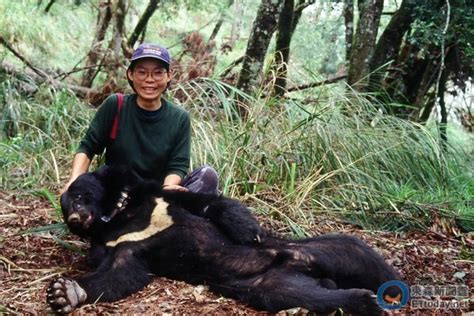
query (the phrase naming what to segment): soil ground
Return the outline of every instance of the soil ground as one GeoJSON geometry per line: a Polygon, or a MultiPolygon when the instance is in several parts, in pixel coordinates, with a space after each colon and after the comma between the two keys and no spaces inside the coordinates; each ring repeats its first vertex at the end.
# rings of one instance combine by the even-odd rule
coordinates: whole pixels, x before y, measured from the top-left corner
{"type": "MultiPolygon", "coordinates": [[[[47,201],[39,197],[29,196],[0,190],[0,314],[48,314],[46,299],[46,288],[52,279],[61,274],[75,276],[89,271],[83,255],[77,249],[87,250],[87,244],[72,235],[65,235],[58,238],[56,233],[46,232],[24,233],[29,230],[60,222],[59,217],[47,201]]],[[[466,253],[472,252],[474,234],[460,233],[453,228],[437,226],[426,232],[395,233],[391,232],[372,232],[359,230],[355,227],[333,219],[322,218],[317,227],[310,228],[311,233],[318,234],[335,231],[359,236],[379,251],[400,273],[406,284],[447,285],[467,286],[470,292],[457,298],[451,296],[433,298],[439,299],[463,301],[468,307],[450,310],[436,309],[407,309],[390,313],[390,315],[473,315],[474,305],[474,262],[466,259],[466,253]]],[[[204,286],[193,286],[185,283],[157,277],[151,284],[141,291],[116,303],[99,303],[82,307],[73,314],[189,314],[257,314],[258,312],[247,306],[234,300],[221,297],[211,292],[204,286]]],[[[284,225],[278,222],[260,218],[265,227],[273,230],[284,231],[284,225]]],[[[280,312],[279,314],[307,314],[302,308],[280,312]]]]}

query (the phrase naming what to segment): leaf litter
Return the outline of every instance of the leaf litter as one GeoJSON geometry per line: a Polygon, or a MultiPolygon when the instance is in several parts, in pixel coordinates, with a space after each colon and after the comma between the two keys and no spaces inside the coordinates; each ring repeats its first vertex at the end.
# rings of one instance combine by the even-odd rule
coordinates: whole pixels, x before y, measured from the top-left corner
{"type": "MultiPolygon", "coordinates": [[[[74,236],[65,233],[59,238],[48,231],[42,232],[36,228],[61,222],[54,210],[44,198],[32,196],[26,196],[11,192],[0,191],[0,277],[2,285],[0,289],[0,314],[44,314],[49,311],[46,302],[46,289],[52,279],[61,274],[74,277],[90,271],[83,254],[87,248],[87,244],[74,236]],[[34,229],[27,235],[23,232],[34,229]]],[[[307,231],[314,235],[331,232],[339,232],[358,236],[376,249],[401,275],[404,282],[410,285],[467,285],[469,289],[470,307],[463,310],[407,309],[385,314],[393,315],[472,315],[469,311],[474,311],[474,262],[472,256],[474,241],[473,233],[461,233],[452,229],[406,232],[400,233],[377,231],[365,231],[335,218],[322,217],[314,227],[304,227],[307,231]]],[[[259,312],[240,302],[214,294],[204,285],[193,285],[164,278],[155,278],[153,282],[141,291],[115,303],[98,303],[84,306],[74,312],[75,315],[88,314],[157,314],[161,315],[186,314],[269,314],[259,312]]],[[[280,233],[289,231],[282,222],[259,216],[259,220],[267,228],[280,233]]],[[[278,315],[307,315],[307,311],[297,308],[278,313],[278,315]]],[[[62,227],[58,224],[51,227],[62,227]]]]}

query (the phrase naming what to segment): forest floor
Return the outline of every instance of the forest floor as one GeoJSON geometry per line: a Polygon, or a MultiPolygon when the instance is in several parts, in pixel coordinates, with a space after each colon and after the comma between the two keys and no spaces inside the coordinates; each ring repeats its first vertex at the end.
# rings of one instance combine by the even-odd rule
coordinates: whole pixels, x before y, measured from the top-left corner
{"type": "MultiPolygon", "coordinates": [[[[60,274],[75,276],[89,271],[83,255],[62,246],[54,236],[49,233],[24,234],[26,230],[51,224],[59,220],[50,204],[42,198],[31,196],[22,196],[10,192],[0,191],[0,314],[48,314],[46,302],[46,288],[51,281],[60,274]]],[[[469,294],[460,298],[466,302],[470,299],[470,307],[463,309],[464,313],[459,309],[453,309],[449,311],[438,309],[406,309],[389,315],[474,315],[467,311],[474,310],[474,261],[463,260],[463,252],[472,251],[474,234],[454,234],[451,229],[432,228],[429,232],[412,232],[399,234],[388,232],[375,232],[363,231],[335,219],[322,218],[318,226],[311,229],[311,233],[318,234],[336,231],[358,236],[377,249],[400,273],[407,284],[454,285],[469,286],[469,294]]],[[[112,303],[99,303],[82,307],[75,314],[188,314],[257,314],[258,312],[239,302],[221,297],[212,293],[204,286],[193,286],[185,283],[157,277],[153,282],[140,292],[118,302],[112,303]]],[[[265,227],[273,230],[284,231],[284,224],[260,218],[265,227]]],[[[67,235],[64,240],[85,250],[86,244],[73,236],[67,235]]],[[[292,309],[278,314],[306,314],[304,310],[292,309]]]]}

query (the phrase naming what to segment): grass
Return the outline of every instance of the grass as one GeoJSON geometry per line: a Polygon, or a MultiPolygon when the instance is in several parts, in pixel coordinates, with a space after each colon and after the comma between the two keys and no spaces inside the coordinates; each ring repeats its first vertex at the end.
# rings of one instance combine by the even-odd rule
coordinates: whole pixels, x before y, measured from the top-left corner
{"type": "Polygon", "coordinates": [[[89,110],[67,91],[52,92],[47,90],[41,90],[34,98],[24,97],[17,92],[13,83],[6,79],[0,89],[1,110],[2,116],[0,123],[1,132],[0,153],[0,161],[1,165],[0,182],[1,187],[17,189],[56,185],[60,185],[66,171],[66,165],[70,164],[70,154],[77,146],[79,140],[78,135],[84,133],[88,123],[94,112],[89,110]]]}
{"type": "MultiPolygon", "coordinates": [[[[283,218],[298,235],[304,234],[304,228],[313,225],[321,213],[342,216],[366,228],[400,230],[415,228],[426,229],[430,224],[433,212],[459,220],[466,229],[473,230],[472,213],[473,182],[469,178],[466,153],[452,146],[446,153],[440,147],[436,134],[426,127],[389,116],[377,110],[370,96],[361,95],[344,90],[320,91],[318,103],[306,103],[296,98],[279,102],[270,98],[256,98],[243,94],[231,86],[211,79],[203,79],[177,86],[171,93],[183,95],[181,105],[191,112],[193,119],[193,167],[206,163],[214,166],[220,173],[222,190],[227,195],[237,197],[249,196],[257,211],[265,215],[283,218]],[[236,113],[236,99],[244,100],[250,110],[248,120],[242,121],[236,113]]],[[[51,200],[51,191],[59,188],[66,180],[72,155],[94,112],[85,106],[67,91],[51,91],[44,89],[33,97],[24,97],[16,91],[14,79],[7,79],[0,89],[2,119],[1,126],[0,158],[1,162],[0,184],[5,188],[34,190],[46,193],[51,200]]]]}
{"type": "Polygon", "coordinates": [[[467,229],[472,229],[472,219],[474,215],[467,207],[462,211],[456,208],[465,201],[472,200],[473,193],[469,191],[467,155],[458,148],[453,147],[445,153],[439,145],[436,133],[423,126],[380,113],[373,105],[374,101],[371,97],[352,93],[321,93],[319,105],[305,104],[296,100],[288,100],[280,104],[275,104],[275,100],[246,97],[252,109],[247,121],[234,120],[231,112],[234,95],[239,92],[221,83],[209,80],[201,83],[196,87],[180,87],[189,91],[200,91],[185,106],[193,111],[194,140],[193,149],[197,162],[208,161],[220,171],[223,181],[224,192],[229,195],[240,196],[247,194],[259,196],[262,192],[273,191],[272,199],[284,206],[290,219],[305,225],[311,225],[317,212],[337,212],[368,228],[387,229],[427,228],[433,211],[463,219],[467,229]],[[230,97],[224,98],[221,91],[228,89],[230,97]]]}
{"type": "MultiPolygon", "coordinates": [[[[270,79],[252,96],[246,95],[231,86],[213,79],[201,79],[176,85],[170,93],[171,97],[179,95],[180,105],[191,112],[193,119],[192,166],[208,163],[220,172],[221,188],[226,195],[247,199],[262,215],[284,219],[297,235],[304,235],[307,227],[315,224],[321,214],[341,216],[366,228],[401,230],[416,228],[426,229],[431,223],[434,214],[456,219],[466,230],[474,230],[474,184],[472,171],[474,167],[473,137],[454,128],[449,129],[450,146],[446,152],[440,147],[436,129],[398,119],[381,112],[376,96],[353,92],[342,84],[326,86],[289,94],[288,98],[278,100],[267,96],[274,82],[270,79]],[[249,110],[248,120],[242,122],[236,110],[237,100],[249,110]]],[[[54,203],[54,194],[67,180],[72,156],[94,113],[67,90],[54,90],[42,85],[33,96],[21,91],[24,82],[34,85],[27,77],[20,81],[0,73],[0,187],[13,190],[28,190],[44,196],[54,203]]],[[[0,1],[0,10],[3,14],[0,24],[0,35],[6,39],[28,59],[46,69],[71,69],[86,56],[92,42],[97,11],[93,4],[83,2],[79,7],[72,1],[54,4],[49,14],[44,14],[44,7],[37,7],[37,1],[0,1]]],[[[332,74],[343,56],[333,55],[329,64],[321,50],[307,50],[306,36],[298,35],[292,45],[291,85],[309,81],[320,81],[323,72],[321,65],[330,64],[332,74]],[[319,60],[309,70],[298,66],[302,60],[319,60]]],[[[207,24],[207,17],[194,14],[195,18],[182,20],[172,27],[162,25],[173,8],[168,13],[158,9],[148,28],[162,31],[148,32],[149,40],[168,40],[170,45],[185,32],[207,24]]],[[[246,41],[238,41],[236,50],[227,56],[219,55],[217,69],[222,68],[240,54],[246,41]]],[[[328,32],[319,34],[318,46],[336,52],[341,44],[323,36],[328,32]]],[[[241,27],[249,29],[255,12],[246,10],[241,27]]],[[[21,67],[23,65],[6,50],[2,50],[0,57],[21,67]]],[[[322,25],[335,26],[332,16],[317,22],[322,25]]],[[[300,23],[299,34],[317,34],[306,30],[308,25],[300,23]]],[[[147,3],[142,1],[133,5],[140,13],[147,3]]],[[[271,62],[266,62],[266,77],[271,77],[271,62]]],[[[342,29],[334,27],[329,34],[340,33],[342,29]]],[[[219,33],[219,43],[224,40],[226,32],[219,33]]],[[[220,8],[217,4],[211,11],[216,15],[220,8]]],[[[232,26],[225,22],[223,28],[227,30],[232,26]]]]}
{"type": "MultiPolygon", "coordinates": [[[[38,1],[24,0],[12,1],[0,0],[0,12],[2,12],[2,19],[0,19],[0,35],[9,42],[26,58],[42,69],[70,69],[86,55],[89,46],[91,45],[94,33],[90,26],[95,24],[95,19],[93,5],[84,4],[76,7],[72,2],[54,6],[48,15],[43,12],[45,5],[41,7],[37,6],[38,1]],[[71,56],[80,56],[73,60],[71,56]]],[[[11,60],[21,66],[16,59],[11,60]]]]}

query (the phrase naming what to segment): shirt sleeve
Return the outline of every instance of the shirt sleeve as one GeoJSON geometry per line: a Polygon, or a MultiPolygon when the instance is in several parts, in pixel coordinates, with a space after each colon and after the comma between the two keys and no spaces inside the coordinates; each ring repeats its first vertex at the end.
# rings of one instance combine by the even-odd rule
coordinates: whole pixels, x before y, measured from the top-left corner
{"type": "Polygon", "coordinates": [[[108,97],[100,106],[79,145],[77,153],[85,153],[91,160],[96,155],[101,155],[109,141],[110,131],[112,127],[114,118],[117,112],[117,97],[114,95],[108,97]]]}
{"type": "Polygon", "coordinates": [[[183,112],[181,116],[180,123],[177,131],[173,149],[171,153],[167,168],[166,175],[172,174],[176,174],[184,178],[187,173],[188,173],[190,161],[191,133],[191,126],[189,114],[187,112],[183,112]]]}

